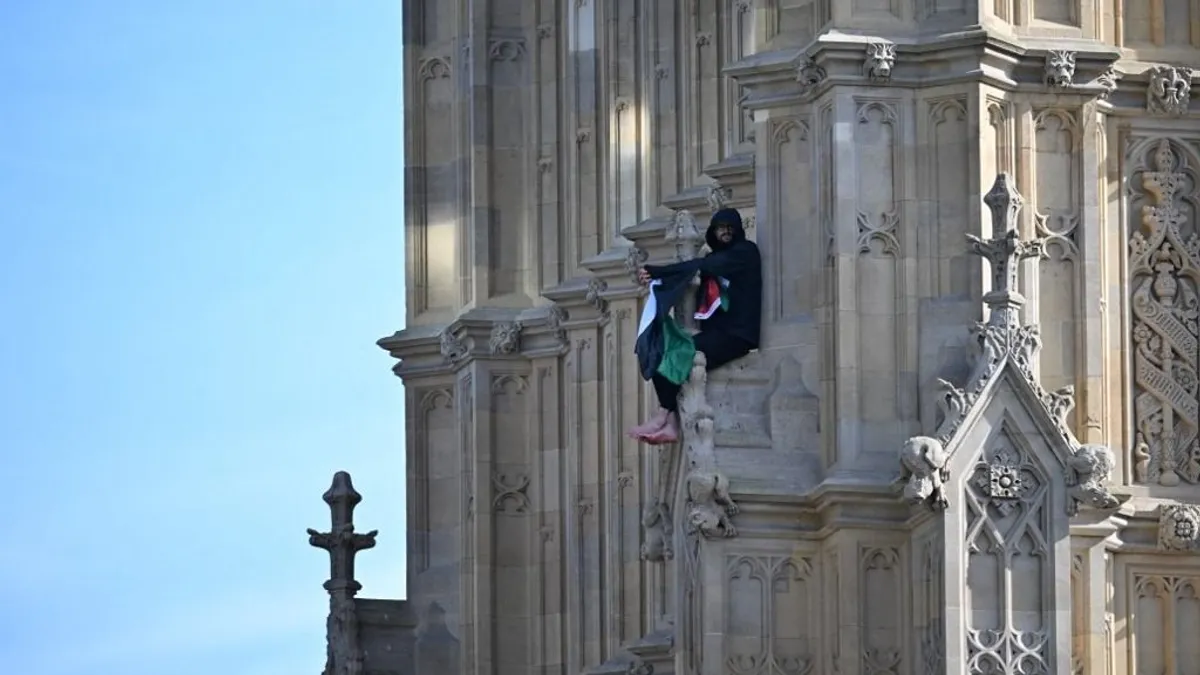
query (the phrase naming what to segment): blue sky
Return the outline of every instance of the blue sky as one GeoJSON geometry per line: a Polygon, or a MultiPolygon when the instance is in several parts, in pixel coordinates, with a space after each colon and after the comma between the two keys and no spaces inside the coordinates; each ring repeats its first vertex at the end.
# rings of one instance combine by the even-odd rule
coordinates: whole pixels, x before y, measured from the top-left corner
{"type": "Polygon", "coordinates": [[[362,529],[380,528],[380,546],[360,556],[359,575],[370,597],[400,597],[403,592],[403,406],[401,382],[388,371],[393,362],[373,342],[403,325],[401,3],[381,0],[17,0],[0,4],[0,317],[0,464],[9,515],[0,554],[0,656],[4,672],[34,675],[288,675],[319,672],[324,660],[326,554],[308,546],[305,527],[328,527],[328,511],[320,499],[335,469],[349,469],[365,499],[356,516],[362,529]]]}

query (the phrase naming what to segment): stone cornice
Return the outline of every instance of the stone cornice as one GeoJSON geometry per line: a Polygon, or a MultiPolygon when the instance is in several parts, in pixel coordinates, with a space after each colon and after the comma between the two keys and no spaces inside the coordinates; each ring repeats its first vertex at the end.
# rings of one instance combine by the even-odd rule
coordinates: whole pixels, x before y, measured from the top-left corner
{"type": "Polygon", "coordinates": [[[840,529],[910,529],[913,510],[899,498],[894,479],[880,475],[857,480],[832,477],[807,490],[799,491],[786,484],[769,485],[762,481],[746,481],[730,475],[730,492],[740,509],[738,528],[742,535],[762,538],[821,539],[840,529]]]}
{"type": "Polygon", "coordinates": [[[1109,84],[1104,77],[1121,55],[1117,49],[1088,40],[1016,38],[979,29],[928,37],[906,37],[888,38],[838,33],[822,35],[804,48],[756,54],[725,67],[724,73],[738,80],[748,91],[743,106],[758,111],[810,102],[835,85],[854,86],[920,88],[964,82],[983,82],[1008,91],[1041,92],[1103,99],[1120,86],[1120,75],[1109,84]],[[1072,52],[1074,59],[1070,84],[1060,87],[1047,85],[1047,58],[1054,49],[1072,52]],[[872,75],[868,55],[870,44],[892,44],[895,52],[886,76],[872,75]]]}
{"type": "Polygon", "coordinates": [[[566,348],[565,330],[567,326],[566,314],[561,308],[551,305],[520,310],[480,308],[467,311],[446,326],[424,325],[409,327],[377,341],[378,345],[399,361],[392,369],[395,374],[405,379],[450,374],[473,360],[506,361],[531,359],[562,354],[566,348]]]}

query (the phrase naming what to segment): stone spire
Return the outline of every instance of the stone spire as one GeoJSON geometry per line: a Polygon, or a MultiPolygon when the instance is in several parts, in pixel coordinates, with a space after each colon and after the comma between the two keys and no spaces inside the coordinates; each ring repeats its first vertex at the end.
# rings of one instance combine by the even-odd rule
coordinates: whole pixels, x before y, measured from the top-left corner
{"type": "Polygon", "coordinates": [[[374,547],[377,531],[360,534],[354,532],[353,509],[362,501],[362,497],[354,488],[348,472],[340,471],[335,474],[331,486],[322,497],[331,510],[331,529],[327,534],[308,528],[310,545],[329,551],[330,558],[330,578],[323,584],[330,596],[330,611],[327,621],[327,661],[323,675],[361,675],[363,671],[363,654],[359,641],[358,621],[354,596],[362,587],[354,577],[354,563],[357,552],[374,547]]]}

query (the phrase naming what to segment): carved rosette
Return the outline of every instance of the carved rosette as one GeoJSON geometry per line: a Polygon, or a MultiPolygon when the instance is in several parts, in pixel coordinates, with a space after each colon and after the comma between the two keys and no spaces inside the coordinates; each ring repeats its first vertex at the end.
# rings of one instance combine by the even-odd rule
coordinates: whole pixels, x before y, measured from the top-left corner
{"type": "Polygon", "coordinates": [[[1189,504],[1171,504],[1160,507],[1158,543],[1160,549],[1170,551],[1193,552],[1200,551],[1200,506],[1189,504]]]}
{"type": "Polygon", "coordinates": [[[1135,461],[1135,481],[1174,487],[1182,481],[1200,484],[1200,408],[1197,397],[1200,296],[1195,279],[1200,278],[1200,243],[1184,202],[1194,196],[1183,192],[1194,181],[1194,171],[1184,165],[1168,140],[1162,139],[1151,147],[1135,148],[1134,180],[1140,174],[1143,193],[1134,195],[1134,208],[1141,207],[1141,227],[1131,237],[1129,270],[1131,293],[1135,425],[1138,448],[1144,456],[1135,461]]]}

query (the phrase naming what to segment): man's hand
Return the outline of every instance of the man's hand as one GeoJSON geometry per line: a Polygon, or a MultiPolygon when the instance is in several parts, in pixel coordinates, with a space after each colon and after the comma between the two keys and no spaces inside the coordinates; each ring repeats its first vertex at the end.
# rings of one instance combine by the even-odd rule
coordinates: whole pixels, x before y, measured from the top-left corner
{"type": "Polygon", "coordinates": [[[639,283],[642,285],[647,285],[651,282],[651,277],[648,271],[643,267],[638,269],[637,275],[639,283]]]}

